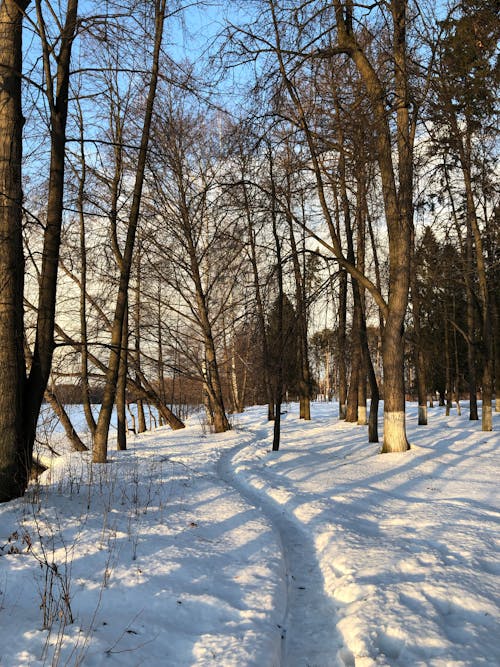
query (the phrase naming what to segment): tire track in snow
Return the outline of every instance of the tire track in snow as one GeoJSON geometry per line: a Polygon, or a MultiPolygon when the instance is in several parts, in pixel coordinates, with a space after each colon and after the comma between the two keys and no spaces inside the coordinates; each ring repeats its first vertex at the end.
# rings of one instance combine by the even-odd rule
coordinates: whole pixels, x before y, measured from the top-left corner
{"type": "Polygon", "coordinates": [[[324,581],[311,538],[298,522],[263,492],[257,491],[250,482],[241,479],[236,473],[232,465],[232,458],[242,449],[250,443],[248,441],[221,453],[218,465],[218,473],[222,480],[231,486],[269,519],[277,534],[285,563],[287,576],[287,593],[286,610],[282,625],[282,667],[338,667],[354,665],[354,661],[345,649],[341,638],[336,628],[337,616],[335,607],[331,599],[324,590],[324,581]]]}

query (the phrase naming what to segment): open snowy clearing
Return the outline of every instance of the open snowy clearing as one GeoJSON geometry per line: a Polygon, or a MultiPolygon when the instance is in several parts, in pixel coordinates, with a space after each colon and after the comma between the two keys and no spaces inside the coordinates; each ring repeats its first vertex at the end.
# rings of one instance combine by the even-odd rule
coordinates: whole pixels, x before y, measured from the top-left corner
{"type": "Polygon", "coordinates": [[[500,665],[498,530],[499,414],[494,415],[496,432],[482,433],[479,422],[469,422],[467,412],[446,418],[441,408],[430,409],[430,426],[417,427],[415,406],[409,405],[409,435],[414,448],[407,454],[378,456],[377,445],[367,445],[365,428],[338,422],[336,404],[314,404],[311,423],[300,422],[295,405],[283,418],[282,451],[270,453],[271,431],[262,406],[234,417],[235,429],[223,435],[206,435],[196,416],[183,431],[160,430],[131,440],[129,452],[112,452],[110,464],[92,466],[88,455],[72,454],[59,458],[24,498],[0,506],[0,665],[191,665],[325,667],[336,665],[452,666],[500,665]]]}

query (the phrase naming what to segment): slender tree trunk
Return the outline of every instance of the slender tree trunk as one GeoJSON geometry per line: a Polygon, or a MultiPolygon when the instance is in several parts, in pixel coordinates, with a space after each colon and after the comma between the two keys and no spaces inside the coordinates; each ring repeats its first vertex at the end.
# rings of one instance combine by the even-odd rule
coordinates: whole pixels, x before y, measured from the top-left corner
{"type": "MultiPolygon", "coordinates": [[[[457,333],[455,327],[453,330],[454,358],[455,363],[454,386],[454,390],[455,400],[457,408],[457,413],[460,417],[461,413],[460,396],[460,369],[458,348],[457,339],[457,333]]],[[[455,313],[455,299],[453,299],[453,310],[455,313]]]]}
{"type": "Polygon", "coordinates": [[[90,396],[90,389],[88,373],[88,339],[87,316],[87,262],[86,229],[84,209],[85,184],[86,180],[86,159],[84,147],[83,118],[80,109],[80,154],[81,172],[78,178],[78,191],[76,204],[79,218],[80,248],[80,325],[81,347],[81,377],[82,401],[87,425],[93,439],[95,433],[96,423],[92,410],[90,396]]]}
{"type": "Polygon", "coordinates": [[[111,337],[111,349],[102,404],[98,420],[94,444],[93,461],[97,463],[104,463],[107,459],[107,446],[110,423],[115,398],[120,356],[119,352],[122,339],[122,333],[136,234],[138,225],[146,162],[154,103],[158,78],[159,64],[165,13],[165,0],[155,0],[155,29],[153,62],[143,125],[132,201],[122,266],[111,337]]]}
{"type": "Polygon", "coordinates": [[[452,107],[449,116],[453,132],[457,141],[459,155],[466,195],[466,202],[468,237],[468,244],[467,248],[470,269],[474,265],[478,281],[478,299],[481,318],[481,349],[483,365],[482,382],[482,431],[492,431],[493,362],[491,315],[489,304],[489,296],[482,237],[480,231],[477,217],[472,178],[472,133],[469,127],[469,118],[465,123],[465,135],[461,130],[454,110],[452,107]]]}
{"type": "Polygon", "coordinates": [[[420,297],[418,291],[416,272],[414,268],[412,272],[412,283],[411,287],[412,297],[412,307],[414,331],[415,338],[414,343],[415,367],[418,402],[418,425],[427,425],[428,421],[427,408],[427,389],[425,355],[424,351],[420,325],[421,311],[420,297]]]}
{"type": "Polygon", "coordinates": [[[196,252],[192,241],[190,227],[186,231],[186,237],[188,241],[188,252],[190,257],[192,278],[195,285],[196,299],[198,314],[204,339],[204,348],[206,368],[206,374],[205,381],[213,417],[213,425],[216,433],[221,433],[230,430],[231,426],[226,416],[215,344],[207,306],[207,302],[200,275],[200,268],[196,256],[196,252]]]}
{"type": "MultiPolygon", "coordinates": [[[[158,394],[161,402],[165,404],[166,402],[165,373],[164,375],[163,347],[162,324],[162,318],[161,307],[162,303],[161,290],[161,282],[158,286],[157,313],[156,324],[157,328],[158,342],[158,394]]],[[[160,419],[160,425],[163,425],[163,421],[161,415],[159,415],[160,419]]]]}
{"type": "MultiPolygon", "coordinates": [[[[357,298],[359,302],[359,330],[360,360],[358,382],[358,425],[367,425],[367,380],[369,356],[366,334],[365,307],[365,289],[357,282],[357,298]]],[[[356,249],[356,264],[359,270],[365,273],[366,235],[366,212],[367,208],[366,195],[366,175],[365,166],[362,161],[363,149],[363,141],[359,139],[360,159],[356,167],[356,228],[357,232],[356,249]]]]}
{"type": "MultiPolygon", "coordinates": [[[[346,422],[358,423],[359,398],[365,399],[365,424],[366,422],[366,384],[364,394],[359,385],[364,381],[363,374],[364,370],[361,345],[360,330],[362,314],[359,287],[355,278],[351,276],[351,286],[353,295],[354,309],[352,321],[351,342],[351,370],[349,386],[347,397],[346,422]]],[[[353,266],[356,260],[354,248],[353,231],[351,221],[351,207],[348,195],[346,165],[346,157],[344,147],[344,133],[342,128],[339,128],[339,143],[340,147],[338,168],[341,208],[343,213],[345,230],[347,241],[347,259],[353,266]]],[[[336,114],[340,113],[340,104],[335,98],[336,114]]]]}
{"type": "MultiPolygon", "coordinates": [[[[468,380],[469,400],[469,420],[478,420],[477,391],[476,354],[475,347],[476,343],[474,299],[472,283],[473,269],[473,248],[471,228],[467,223],[465,243],[461,242],[461,247],[465,246],[465,252],[463,255],[463,271],[466,295],[466,314],[467,334],[465,337],[467,348],[468,380]]],[[[444,172],[446,187],[450,202],[453,219],[458,238],[462,240],[461,228],[456,209],[450,181],[450,170],[445,159],[444,172]]]]}
{"type": "MultiPolygon", "coordinates": [[[[135,356],[136,382],[140,383],[138,373],[141,367],[141,349],[140,345],[141,335],[141,310],[142,306],[141,299],[141,281],[142,249],[139,244],[136,261],[136,288],[135,293],[136,297],[135,302],[136,307],[135,310],[134,326],[135,340],[135,356]]],[[[143,401],[141,398],[137,398],[138,424],[138,433],[142,433],[146,431],[146,422],[143,401]]]]}
{"type": "Polygon", "coordinates": [[[278,232],[276,202],[276,188],[273,165],[273,155],[269,146],[269,153],[268,157],[269,165],[269,175],[271,187],[271,208],[272,230],[275,246],[276,256],[277,294],[277,339],[273,344],[277,346],[276,365],[274,374],[274,422],[272,451],[278,451],[280,446],[281,434],[281,407],[283,399],[284,387],[284,371],[283,367],[284,359],[285,338],[284,325],[284,298],[283,275],[282,252],[281,240],[278,232]]]}
{"type": "Polygon", "coordinates": [[[489,304],[489,296],[481,233],[479,229],[473,194],[471,174],[469,169],[463,169],[467,200],[467,214],[474,242],[476,262],[475,262],[479,286],[479,299],[481,315],[481,325],[482,341],[481,348],[483,365],[482,382],[482,431],[492,431],[492,407],[493,385],[493,351],[492,347],[493,337],[491,323],[491,314],[489,304]]]}
{"type": "Polygon", "coordinates": [[[127,450],[127,426],[126,409],[127,403],[126,396],[128,368],[128,342],[129,338],[128,331],[128,303],[124,318],[120,354],[119,366],[117,378],[116,395],[117,434],[117,450],[122,451],[127,450]]]}
{"type": "MultiPolygon", "coordinates": [[[[354,303],[354,309],[351,336],[351,368],[349,386],[347,398],[346,421],[352,423],[357,423],[358,419],[358,388],[360,380],[359,376],[360,372],[360,359],[361,353],[359,332],[360,314],[359,309],[360,305],[358,301],[354,303]]],[[[357,288],[353,287],[353,291],[357,288]]]]}
{"type": "MultiPolygon", "coordinates": [[[[267,397],[268,407],[268,421],[274,420],[274,402],[272,389],[269,374],[269,343],[267,339],[264,305],[260,283],[259,267],[256,246],[255,232],[251,214],[251,208],[248,196],[247,188],[243,184],[243,190],[244,204],[247,226],[247,231],[250,250],[250,260],[252,268],[252,275],[255,293],[257,322],[261,340],[263,381],[267,397]]],[[[241,174],[244,180],[245,174],[241,174]]]]}
{"type": "Polygon", "coordinates": [[[281,432],[281,409],[283,398],[283,358],[285,341],[283,315],[283,302],[284,298],[283,287],[283,280],[281,258],[281,247],[276,224],[276,217],[273,213],[273,234],[275,238],[277,257],[278,291],[278,315],[277,319],[278,339],[275,343],[278,347],[277,362],[277,367],[275,368],[274,387],[274,422],[272,451],[278,451],[280,446],[281,432]]]}
{"type": "Polygon", "coordinates": [[[366,351],[368,362],[368,377],[371,397],[368,427],[368,439],[370,443],[377,442],[379,441],[378,430],[378,412],[380,396],[376,375],[370,356],[368,345],[366,345],[366,351]]]}
{"type": "MultiPolygon", "coordinates": [[[[494,344],[495,372],[495,412],[500,413],[500,296],[497,289],[496,294],[492,299],[493,307],[494,305],[493,318],[494,344]]],[[[500,281],[498,280],[493,283],[498,285],[500,281]]]]}
{"type": "Polygon", "coordinates": [[[51,145],[47,210],[42,255],[42,264],[39,282],[39,293],[35,343],[30,371],[27,383],[24,404],[24,455],[28,470],[31,466],[38,416],[50,375],[54,348],[54,334],[57,280],[63,211],[66,132],[71,54],[73,43],[77,29],[77,18],[78,0],[68,0],[67,5],[65,22],[60,35],[56,75],[52,76],[50,60],[53,54],[53,47],[47,39],[40,0],[36,0],[38,29],[42,42],[42,55],[45,73],[46,96],[50,114],[51,145]]]}
{"type": "Polygon", "coordinates": [[[347,346],[347,337],[346,333],[347,323],[347,291],[348,287],[347,274],[345,270],[341,269],[339,276],[339,302],[338,325],[338,362],[339,384],[339,419],[345,420],[347,413],[347,370],[346,366],[347,346]]]}
{"type": "Polygon", "coordinates": [[[367,374],[368,372],[367,367],[368,363],[366,357],[366,351],[361,344],[360,351],[360,362],[358,376],[358,385],[357,408],[357,421],[358,425],[367,425],[367,374]]]}
{"type": "Polygon", "coordinates": [[[47,387],[45,394],[45,396],[64,429],[66,436],[74,451],[88,451],[88,447],[83,443],[75,429],[63,405],[59,399],[56,392],[47,387]]]}
{"type": "Polygon", "coordinates": [[[451,385],[452,381],[451,376],[450,343],[449,342],[449,332],[447,308],[445,303],[445,338],[444,342],[445,350],[445,354],[446,396],[446,416],[450,415],[452,404],[451,395],[452,397],[451,385]]]}
{"type": "Polygon", "coordinates": [[[311,400],[311,382],[308,353],[307,322],[307,315],[306,298],[295,236],[293,226],[293,221],[290,212],[292,208],[290,174],[287,174],[287,187],[286,191],[287,207],[287,212],[286,216],[289,230],[295,287],[297,326],[299,339],[298,343],[299,355],[299,366],[300,376],[299,383],[300,419],[311,420],[310,402],[311,400]]]}
{"type": "MultiPolygon", "coordinates": [[[[156,407],[163,421],[167,424],[174,430],[183,429],[185,425],[170,409],[161,398],[159,394],[141,371],[137,383],[134,378],[127,377],[128,386],[130,391],[140,396],[144,400],[156,407]]],[[[79,341],[74,340],[56,323],[56,332],[66,344],[71,345],[75,351],[80,351],[80,346],[79,341]]],[[[105,375],[108,369],[106,365],[96,356],[89,352],[89,361],[105,375]]]]}
{"type": "MultiPolygon", "coordinates": [[[[376,281],[375,282],[377,289],[380,293],[382,292],[380,268],[380,264],[378,256],[378,251],[370,215],[367,215],[367,223],[371,246],[376,281]]],[[[375,364],[377,370],[373,369],[375,374],[375,382],[377,385],[377,395],[379,399],[378,381],[381,380],[380,366],[381,350],[381,333],[384,327],[384,320],[382,312],[380,308],[378,308],[379,325],[377,339],[377,350],[375,364]]]]}
{"type": "MultiPolygon", "coordinates": [[[[395,94],[397,101],[396,128],[398,160],[398,190],[394,186],[394,171],[387,141],[386,130],[379,133],[379,163],[383,185],[385,209],[388,226],[390,265],[388,309],[382,342],[384,373],[384,435],[383,452],[407,451],[410,447],[406,435],[404,369],[404,319],[407,307],[410,283],[411,257],[411,244],[413,236],[413,152],[415,120],[410,119],[409,78],[407,63],[406,22],[407,0],[393,0],[390,4],[393,22],[393,49],[395,85],[395,94]]],[[[382,109],[383,99],[376,101],[376,116],[382,130],[382,123],[387,124],[387,115],[382,109]]],[[[370,74],[365,79],[369,87],[370,74]]]]}
{"type": "Polygon", "coordinates": [[[21,102],[22,32],[23,11],[30,3],[10,0],[1,0],[0,5],[0,342],[0,503],[24,494],[29,474],[30,458],[24,450],[22,429],[25,374],[23,311],[24,260],[22,249],[22,191],[21,178],[23,120],[21,102]]]}
{"type": "Polygon", "coordinates": [[[468,375],[469,395],[469,404],[470,408],[469,415],[470,420],[479,420],[477,396],[476,347],[475,349],[476,332],[476,320],[474,308],[474,297],[471,284],[472,266],[472,238],[468,225],[467,234],[466,265],[466,281],[467,343],[468,375]]]}

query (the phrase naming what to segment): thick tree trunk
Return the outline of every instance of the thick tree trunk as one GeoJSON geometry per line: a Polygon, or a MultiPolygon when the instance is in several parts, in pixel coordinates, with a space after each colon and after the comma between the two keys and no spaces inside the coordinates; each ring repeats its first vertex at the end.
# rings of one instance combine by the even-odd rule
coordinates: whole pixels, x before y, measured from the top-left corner
{"type": "Polygon", "coordinates": [[[400,452],[409,449],[406,433],[404,376],[404,339],[403,326],[408,300],[410,272],[410,252],[413,229],[412,174],[414,126],[410,123],[409,112],[408,81],[406,43],[406,14],[407,4],[405,0],[391,0],[390,5],[393,23],[393,47],[395,95],[398,101],[396,118],[398,163],[396,171],[394,166],[389,121],[384,104],[385,95],[381,82],[366,55],[355,41],[352,29],[343,18],[339,2],[334,3],[339,24],[339,40],[346,44],[362,78],[373,106],[377,135],[377,154],[381,178],[389,241],[389,292],[382,344],[384,379],[384,438],[382,452],[400,452]]]}
{"type": "Polygon", "coordinates": [[[402,329],[402,318],[393,318],[389,315],[385,326],[382,341],[382,346],[384,377],[384,439],[382,449],[382,453],[393,452],[401,452],[409,449],[409,444],[406,437],[405,418],[405,395],[403,369],[404,359],[404,337],[402,329]]]}
{"type": "Polygon", "coordinates": [[[143,433],[147,430],[145,412],[144,407],[144,403],[142,399],[137,399],[136,406],[137,404],[138,418],[138,433],[143,433]]]}
{"type": "Polygon", "coordinates": [[[8,501],[23,494],[28,480],[30,464],[23,445],[23,405],[25,381],[25,370],[23,324],[23,299],[24,265],[22,246],[22,196],[21,175],[22,153],[22,127],[24,122],[21,105],[22,31],[23,10],[30,3],[11,0],[0,0],[0,342],[0,502],[8,501]]]}
{"type": "Polygon", "coordinates": [[[321,208],[330,232],[333,251],[341,264],[360,282],[370,290],[378,305],[383,309],[385,322],[382,344],[384,375],[385,420],[383,452],[404,451],[409,448],[405,428],[404,355],[403,324],[408,301],[410,265],[410,254],[413,225],[413,151],[416,115],[410,116],[408,57],[406,40],[407,0],[392,0],[386,4],[392,15],[392,50],[391,57],[394,78],[390,90],[394,95],[396,112],[392,118],[386,107],[389,92],[365,49],[357,40],[352,21],[352,3],[345,3],[340,0],[332,0],[337,30],[337,53],[344,52],[352,59],[364,84],[371,109],[373,121],[372,128],[376,138],[376,152],[381,181],[389,245],[389,292],[387,302],[370,280],[344,258],[339,238],[334,227],[323,185],[323,172],[313,134],[309,127],[306,111],[291,79],[288,75],[281,47],[280,24],[277,19],[275,2],[270,3],[276,46],[276,52],[283,81],[294,105],[310,151],[311,163],[315,176],[321,208]],[[393,138],[396,142],[397,155],[395,160],[393,138]]]}

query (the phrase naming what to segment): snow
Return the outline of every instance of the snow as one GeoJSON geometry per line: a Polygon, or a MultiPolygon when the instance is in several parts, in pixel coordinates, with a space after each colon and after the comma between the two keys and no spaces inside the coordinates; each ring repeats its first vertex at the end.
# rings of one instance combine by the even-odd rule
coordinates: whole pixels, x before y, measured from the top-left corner
{"type": "Polygon", "coordinates": [[[22,499],[0,505],[0,666],[47,665],[209,665],[242,667],[419,666],[500,665],[498,529],[499,414],[494,414],[496,432],[482,433],[480,422],[469,422],[467,411],[447,417],[439,407],[429,410],[429,427],[417,426],[417,406],[408,405],[408,430],[412,448],[409,453],[378,455],[378,446],[366,442],[366,428],[338,421],[335,404],[314,404],[312,422],[300,421],[294,404],[283,417],[281,451],[271,453],[272,430],[262,406],[233,417],[235,429],[223,435],[208,434],[195,416],[181,432],[162,429],[130,439],[128,452],[110,452],[110,463],[92,466],[89,455],[72,453],[53,459],[51,467],[22,499]]]}

